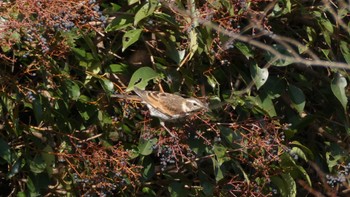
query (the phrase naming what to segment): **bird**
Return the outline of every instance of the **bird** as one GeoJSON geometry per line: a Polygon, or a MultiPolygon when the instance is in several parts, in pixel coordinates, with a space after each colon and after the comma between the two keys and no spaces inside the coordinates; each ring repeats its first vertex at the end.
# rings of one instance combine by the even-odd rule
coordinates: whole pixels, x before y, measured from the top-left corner
{"type": "MultiPolygon", "coordinates": [[[[200,111],[207,111],[209,106],[198,99],[192,97],[190,98],[185,98],[181,96],[175,94],[163,92],[142,90],[134,86],[134,91],[141,100],[148,108],[151,116],[159,118],[161,126],[172,136],[174,137],[173,133],[165,126],[165,122],[173,122],[180,119],[184,118],[190,115],[200,111]]],[[[128,99],[128,97],[124,95],[113,95],[113,97],[124,98],[128,99]]]]}

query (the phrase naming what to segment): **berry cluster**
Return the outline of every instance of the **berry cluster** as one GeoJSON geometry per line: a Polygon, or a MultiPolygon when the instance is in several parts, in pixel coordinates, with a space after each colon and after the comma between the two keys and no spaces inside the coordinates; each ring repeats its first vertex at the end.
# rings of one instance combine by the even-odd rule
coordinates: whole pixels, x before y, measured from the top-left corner
{"type": "Polygon", "coordinates": [[[349,175],[350,167],[350,163],[348,163],[348,164],[341,167],[343,169],[339,170],[338,169],[337,175],[326,175],[327,183],[328,184],[332,187],[334,187],[338,184],[341,184],[347,181],[349,181],[349,175]]]}

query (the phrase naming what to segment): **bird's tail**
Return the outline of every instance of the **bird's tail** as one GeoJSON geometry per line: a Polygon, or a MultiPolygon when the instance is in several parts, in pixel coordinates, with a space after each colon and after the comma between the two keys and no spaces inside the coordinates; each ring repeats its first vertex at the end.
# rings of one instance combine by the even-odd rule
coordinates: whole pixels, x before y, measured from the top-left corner
{"type": "Polygon", "coordinates": [[[122,99],[130,100],[141,101],[141,98],[139,96],[135,95],[131,95],[117,94],[113,94],[109,97],[115,98],[122,99]]]}

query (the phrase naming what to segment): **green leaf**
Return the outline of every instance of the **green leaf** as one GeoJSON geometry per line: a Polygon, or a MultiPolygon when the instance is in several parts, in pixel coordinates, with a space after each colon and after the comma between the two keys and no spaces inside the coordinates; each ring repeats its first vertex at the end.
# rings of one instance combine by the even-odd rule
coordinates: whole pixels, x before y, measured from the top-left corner
{"type": "Polygon", "coordinates": [[[76,103],[78,111],[81,117],[86,121],[94,117],[96,117],[98,111],[96,105],[87,104],[89,103],[84,101],[83,100],[82,96],[77,103],[76,103]]]}
{"type": "Polygon", "coordinates": [[[112,73],[119,73],[117,74],[121,73],[125,73],[123,72],[127,71],[128,65],[121,63],[117,64],[111,64],[110,63],[109,68],[112,73]]]}
{"type": "Polygon", "coordinates": [[[140,8],[137,12],[135,16],[134,25],[135,26],[143,19],[153,14],[156,8],[157,8],[158,2],[157,0],[150,0],[140,8]]]}
{"type": "Polygon", "coordinates": [[[323,19],[319,20],[319,22],[324,28],[326,30],[332,34],[334,31],[332,23],[328,20],[326,19],[323,19]]]}
{"type": "Polygon", "coordinates": [[[133,44],[137,41],[139,40],[142,30],[143,29],[135,29],[133,30],[128,31],[123,35],[122,42],[122,46],[123,44],[122,51],[123,51],[133,44]]]}
{"type": "Polygon", "coordinates": [[[211,182],[207,181],[201,181],[201,184],[203,188],[203,192],[205,195],[206,196],[215,196],[213,195],[214,193],[214,186],[211,182]]]}
{"type": "Polygon", "coordinates": [[[298,147],[302,150],[303,154],[305,154],[306,158],[309,159],[314,160],[314,156],[315,157],[313,153],[310,149],[299,142],[297,141],[294,141],[290,142],[290,144],[298,147]]]}
{"type": "Polygon", "coordinates": [[[32,103],[33,107],[33,109],[36,121],[38,122],[42,122],[44,117],[43,114],[44,114],[43,109],[43,105],[41,101],[41,97],[39,96],[35,96],[35,98],[32,103]]]}
{"type": "Polygon", "coordinates": [[[153,138],[153,139],[141,141],[138,146],[139,152],[142,155],[147,156],[145,155],[150,155],[153,151],[153,146],[157,143],[157,139],[155,138],[153,138]]]}
{"type": "Polygon", "coordinates": [[[189,48],[190,46],[190,54],[189,59],[191,59],[196,52],[198,48],[198,42],[197,37],[198,35],[196,31],[195,32],[195,28],[194,30],[193,28],[189,35],[190,43],[189,48]]]}
{"type": "Polygon", "coordinates": [[[83,49],[77,48],[72,48],[72,50],[77,56],[78,57],[81,59],[85,60],[85,61],[89,60],[93,60],[94,58],[92,54],[87,52],[83,49]]]}
{"type": "Polygon", "coordinates": [[[286,196],[291,197],[295,197],[296,195],[296,183],[292,176],[290,174],[286,173],[281,175],[283,179],[286,184],[287,191],[286,196]]]}
{"type": "Polygon", "coordinates": [[[256,97],[250,97],[250,99],[255,103],[253,104],[259,108],[257,109],[263,110],[263,112],[268,114],[271,117],[273,117],[277,115],[274,105],[271,98],[266,94],[263,93],[256,97]]]}
{"type": "Polygon", "coordinates": [[[108,79],[104,78],[100,81],[102,81],[102,85],[105,91],[108,92],[106,91],[113,92],[114,90],[114,86],[113,82],[108,79]]]}
{"type": "Polygon", "coordinates": [[[272,99],[279,98],[286,90],[286,81],[275,76],[269,76],[268,79],[264,85],[261,89],[263,91],[272,99]]]}
{"type": "Polygon", "coordinates": [[[292,102],[292,107],[297,110],[300,115],[303,111],[305,106],[305,96],[302,90],[299,88],[293,85],[289,85],[288,91],[289,93],[290,98],[292,102]]]}
{"type": "Polygon", "coordinates": [[[48,170],[49,174],[51,174],[53,170],[52,168],[54,163],[55,163],[55,156],[53,154],[53,150],[51,146],[47,145],[46,145],[45,149],[44,147],[42,154],[41,152],[41,155],[46,164],[46,169],[48,170]]]}
{"type": "Polygon", "coordinates": [[[147,194],[146,196],[157,196],[156,192],[149,187],[145,186],[147,187],[144,186],[142,189],[142,193],[147,194]]]}
{"type": "Polygon", "coordinates": [[[295,154],[299,156],[297,157],[299,157],[306,161],[307,162],[308,160],[305,153],[304,154],[303,150],[298,147],[293,147],[290,151],[289,153],[291,154],[295,154]]]}
{"type": "Polygon", "coordinates": [[[219,87],[220,84],[219,83],[216,79],[215,76],[209,73],[205,75],[207,78],[207,80],[210,86],[214,89],[217,87],[219,87]]]}
{"type": "Polygon", "coordinates": [[[106,32],[116,31],[121,30],[133,25],[133,22],[134,18],[130,16],[125,16],[121,17],[117,17],[114,19],[112,21],[106,28],[106,32]]]}
{"type": "Polygon", "coordinates": [[[35,159],[31,161],[29,161],[29,165],[32,172],[37,173],[37,174],[43,172],[46,168],[46,164],[44,160],[41,155],[37,155],[33,158],[35,159]]]}
{"type": "MultiPolygon", "coordinates": [[[[281,67],[289,65],[293,63],[292,61],[289,61],[281,59],[276,60],[276,56],[274,54],[267,52],[266,51],[265,56],[266,60],[270,62],[272,65],[277,66],[281,66],[281,67]]],[[[278,44],[273,44],[272,47],[280,53],[287,56],[291,56],[290,52],[283,46],[278,44]]]]}
{"type": "Polygon", "coordinates": [[[341,104],[342,104],[344,110],[346,111],[346,107],[348,102],[345,89],[347,85],[347,82],[345,78],[340,74],[336,74],[334,78],[332,79],[331,84],[331,88],[333,93],[341,104]]]}
{"type": "Polygon", "coordinates": [[[286,0],[286,8],[289,14],[290,12],[291,14],[291,9],[292,5],[290,0],[286,0]]]}
{"type": "Polygon", "coordinates": [[[76,83],[73,81],[69,80],[65,80],[65,87],[70,98],[74,100],[77,100],[79,98],[80,94],[80,88],[77,83],[76,83]]]}
{"type": "Polygon", "coordinates": [[[173,197],[179,197],[188,196],[188,192],[186,191],[189,191],[185,188],[185,184],[180,182],[173,182],[169,185],[168,190],[170,192],[170,196],[173,197]]]}
{"type": "Polygon", "coordinates": [[[0,157],[7,161],[9,165],[10,164],[11,164],[15,158],[14,159],[14,155],[11,154],[11,150],[7,143],[2,139],[0,137],[0,157]]]}
{"type": "Polygon", "coordinates": [[[149,67],[142,67],[133,73],[128,86],[126,90],[126,91],[130,91],[134,89],[134,86],[136,86],[141,89],[145,89],[146,85],[147,86],[149,81],[155,79],[160,79],[160,75],[151,68],[149,67]]]}
{"type": "Polygon", "coordinates": [[[331,43],[332,45],[331,40],[331,36],[328,32],[324,31],[322,34],[325,40],[325,41],[329,47],[331,47],[331,43]]]}
{"type": "Polygon", "coordinates": [[[257,64],[255,64],[251,66],[250,67],[251,76],[258,90],[260,89],[260,87],[264,85],[268,78],[269,74],[269,73],[267,68],[259,68],[257,64]]]}
{"type": "Polygon", "coordinates": [[[7,176],[7,178],[11,179],[14,176],[18,173],[19,173],[19,172],[23,165],[22,165],[23,163],[21,162],[24,162],[22,158],[20,156],[20,159],[19,157],[11,167],[11,169],[7,176]]]}
{"type": "Polygon", "coordinates": [[[139,0],[128,0],[128,5],[132,5],[139,2],[139,0]]]}
{"type": "Polygon", "coordinates": [[[343,57],[348,64],[350,64],[350,51],[349,44],[346,42],[342,40],[340,42],[340,50],[343,56],[343,57]]]}
{"type": "Polygon", "coordinates": [[[140,155],[138,150],[134,149],[132,149],[128,151],[130,159],[134,159],[138,157],[140,155]]]}
{"type": "Polygon", "coordinates": [[[291,174],[283,174],[280,176],[271,177],[271,182],[275,185],[276,185],[280,193],[280,196],[283,197],[292,197],[296,196],[296,184],[294,180],[290,175],[291,174]]]}
{"type": "Polygon", "coordinates": [[[153,175],[154,177],[155,171],[155,166],[153,158],[149,157],[142,157],[144,158],[142,164],[143,162],[142,177],[147,180],[152,179],[153,175]]]}
{"type": "Polygon", "coordinates": [[[217,158],[222,158],[226,155],[226,151],[227,149],[223,146],[219,144],[215,144],[213,147],[213,149],[214,153],[217,158]]]}
{"type": "Polygon", "coordinates": [[[25,192],[18,192],[16,196],[17,197],[26,197],[27,196],[25,192]]]}
{"type": "Polygon", "coordinates": [[[119,11],[122,7],[120,5],[113,3],[111,3],[112,7],[112,10],[115,12],[119,11]]]}
{"type": "Polygon", "coordinates": [[[223,165],[222,167],[223,159],[218,159],[214,157],[211,158],[211,159],[213,163],[213,165],[215,177],[216,182],[218,182],[224,178],[223,165]]]}
{"type": "Polygon", "coordinates": [[[234,44],[241,53],[248,59],[253,57],[253,54],[251,48],[247,45],[241,42],[235,42],[235,44],[234,44]]]}
{"type": "Polygon", "coordinates": [[[316,33],[315,29],[309,26],[307,26],[306,29],[307,34],[308,38],[308,39],[310,42],[314,42],[316,37],[317,37],[317,33],[316,33]]]}

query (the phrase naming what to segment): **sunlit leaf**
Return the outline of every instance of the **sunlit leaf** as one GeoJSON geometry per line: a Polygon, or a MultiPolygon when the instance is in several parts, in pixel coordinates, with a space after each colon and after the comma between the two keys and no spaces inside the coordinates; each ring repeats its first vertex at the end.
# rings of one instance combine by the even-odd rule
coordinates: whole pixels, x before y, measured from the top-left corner
{"type": "Polygon", "coordinates": [[[151,154],[153,151],[153,146],[157,143],[157,139],[155,138],[152,139],[143,141],[143,140],[139,143],[138,147],[139,153],[142,155],[146,155],[144,156],[151,154]]]}
{"type": "Polygon", "coordinates": [[[139,2],[139,0],[128,0],[128,5],[132,5],[139,2]]]}
{"type": "Polygon", "coordinates": [[[297,147],[293,147],[290,151],[290,154],[295,154],[299,156],[297,157],[299,157],[306,161],[307,162],[308,160],[305,154],[302,150],[303,149],[301,149],[297,147]]]}
{"type": "Polygon", "coordinates": [[[264,85],[268,78],[269,74],[269,73],[267,68],[259,68],[257,64],[254,64],[250,66],[251,76],[258,90],[260,87],[264,85]]]}
{"type": "Polygon", "coordinates": [[[250,47],[247,45],[241,42],[235,42],[234,45],[247,59],[249,59],[253,57],[253,53],[250,47]]]}
{"type": "Polygon", "coordinates": [[[189,35],[190,41],[190,47],[189,45],[190,49],[189,47],[190,51],[190,55],[189,59],[191,59],[197,50],[198,48],[198,40],[197,40],[198,38],[197,37],[198,35],[196,31],[195,30],[194,28],[190,33],[189,35]]]}
{"type": "Polygon", "coordinates": [[[121,17],[117,17],[113,19],[111,23],[107,26],[106,31],[107,32],[115,31],[127,28],[128,27],[133,25],[133,22],[134,18],[130,16],[125,16],[121,17]]]}
{"type": "Polygon", "coordinates": [[[341,40],[340,43],[340,50],[343,56],[343,57],[348,64],[350,64],[350,47],[349,43],[341,40]]]}
{"type": "Polygon", "coordinates": [[[65,87],[63,88],[66,88],[68,94],[71,99],[76,100],[79,98],[80,94],[80,88],[77,83],[74,83],[76,82],[70,80],[66,80],[65,83],[65,87]]]}
{"type": "Polygon", "coordinates": [[[224,175],[222,169],[222,164],[219,163],[221,162],[219,162],[214,158],[212,158],[212,160],[214,171],[215,178],[216,182],[218,182],[224,178],[224,175]]]}
{"type": "Polygon", "coordinates": [[[158,1],[156,0],[149,0],[138,10],[135,16],[134,25],[136,26],[139,22],[140,21],[145,18],[151,15],[152,15],[156,8],[158,4],[158,1]]]}
{"type": "Polygon", "coordinates": [[[271,98],[267,95],[262,94],[256,97],[250,97],[250,98],[259,109],[264,111],[266,113],[271,117],[273,117],[277,115],[274,105],[271,98]]]}
{"type": "Polygon", "coordinates": [[[53,165],[55,162],[55,155],[52,153],[54,152],[51,146],[47,145],[46,146],[43,150],[41,154],[41,155],[43,159],[46,164],[46,168],[49,172],[50,173],[54,172],[53,171],[53,165]]]}
{"type": "Polygon", "coordinates": [[[155,79],[159,79],[160,77],[160,75],[151,68],[149,67],[142,67],[140,68],[134,72],[131,78],[128,86],[126,90],[126,91],[130,91],[134,89],[134,86],[136,86],[141,89],[145,89],[145,88],[148,84],[149,81],[155,79]]]}
{"type": "Polygon", "coordinates": [[[334,78],[332,79],[331,84],[331,88],[333,93],[342,105],[344,110],[346,110],[347,105],[348,101],[348,99],[345,92],[345,88],[347,87],[347,83],[346,78],[339,74],[336,74],[334,78]]]}
{"type": "Polygon", "coordinates": [[[122,44],[123,46],[122,51],[126,51],[124,50],[126,49],[137,41],[138,41],[142,31],[142,29],[135,29],[133,30],[128,31],[123,35],[122,44]]]}
{"type": "Polygon", "coordinates": [[[101,81],[104,89],[106,91],[113,92],[114,88],[114,86],[113,82],[107,79],[103,78],[101,81]]]}
{"type": "Polygon", "coordinates": [[[297,192],[296,191],[296,183],[292,176],[289,174],[285,173],[281,175],[283,179],[286,184],[287,190],[285,191],[289,192],[287,194],[288,197],[295,197],[297,192]]]}
{"type": "Polygon", "coordinates": [[[117,64],[110,64],[109,67],[112,73],[122,73],[126,71],[128,67],[128,65],[121,63],[117,64]]]}
{"type": "Polygon", "coordinates": [[[290,142],[290,144],[298,147],[302,150],[303,154],[305,154],[305,155],[307,159],[306,162],[308,159],[312,159],[313,160],[315,156],[314,155],[313,153],[308,147],[297,141],[294,141],[290,142]]]}
{"type": "Polygon", "coordinates": [[[288,190],[287,187],[288,187],[284,180],[280,177],[278,176],[275,176],[271,177],[271,179],[272,184],[274,184],[277,188],[279,192],[279,194],[283,197],[287,197],[288,190]]]}

